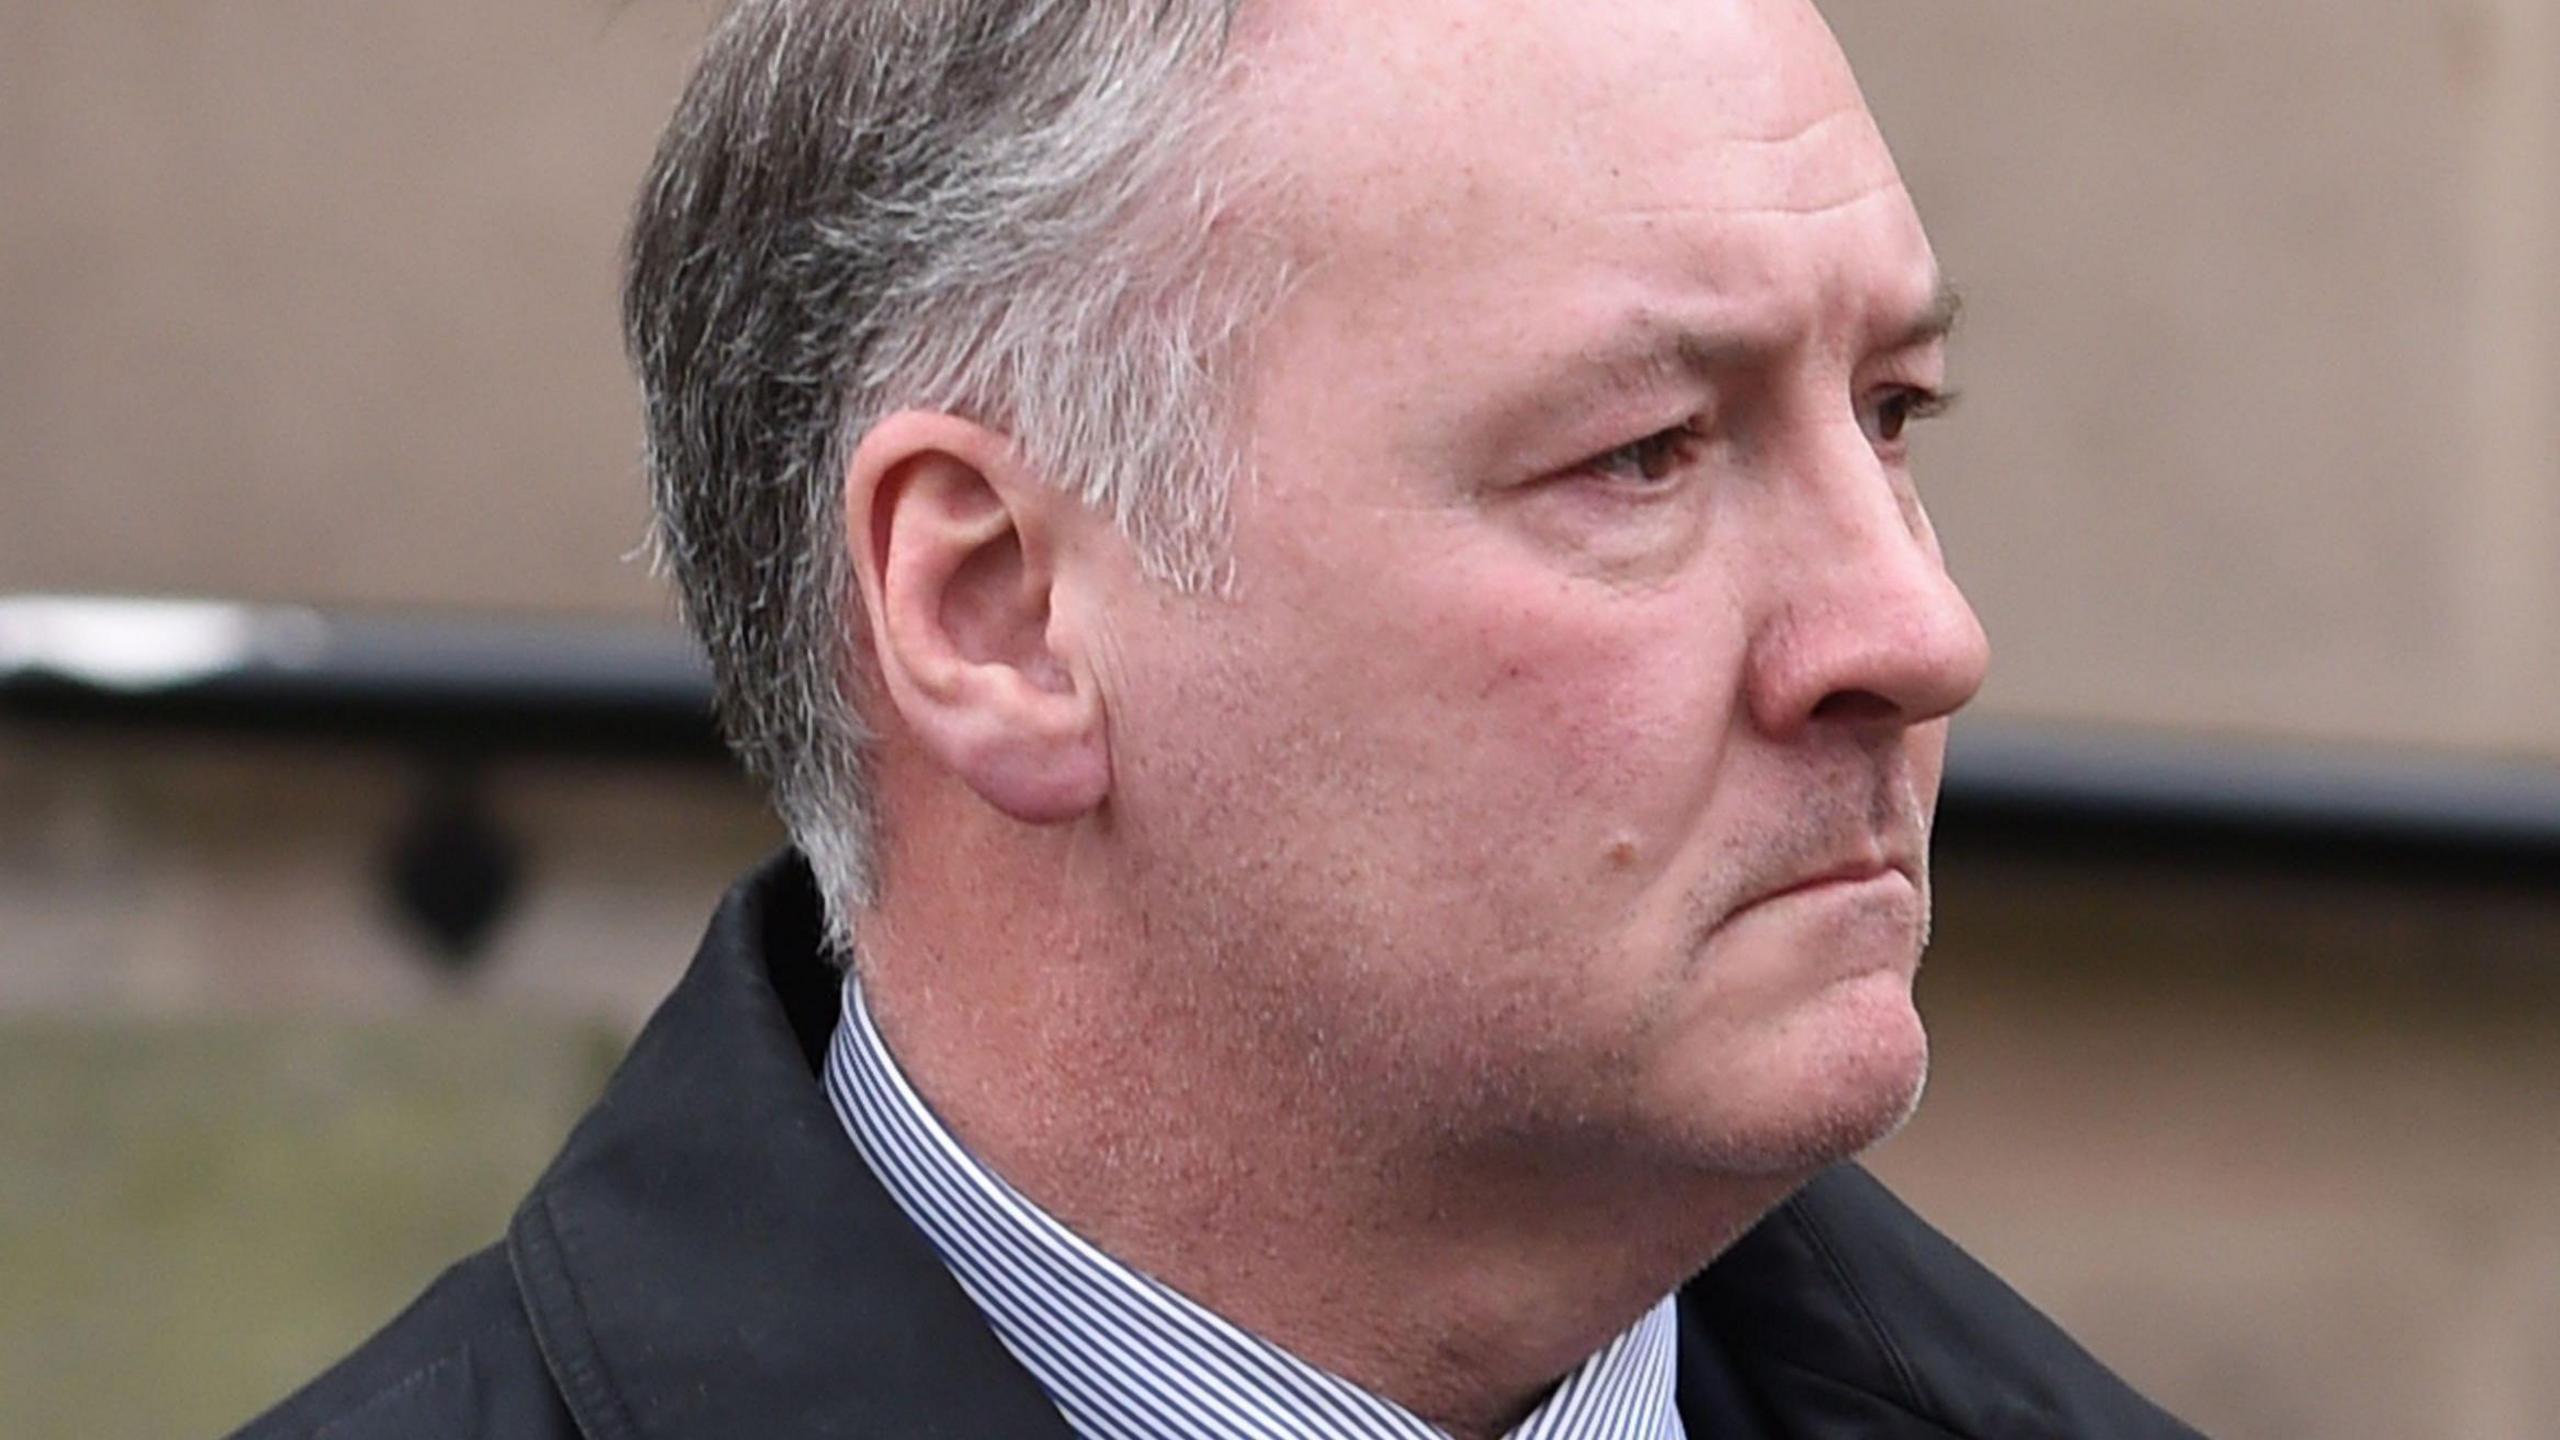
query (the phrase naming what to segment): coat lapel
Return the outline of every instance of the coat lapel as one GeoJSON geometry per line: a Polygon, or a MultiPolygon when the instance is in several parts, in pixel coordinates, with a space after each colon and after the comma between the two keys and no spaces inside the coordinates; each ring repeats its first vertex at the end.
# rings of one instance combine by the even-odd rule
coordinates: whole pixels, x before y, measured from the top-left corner
{"type": "Polygon", "coordinates": [[[1855,1166],[1843,1165],[1815,1179],[1726,1252],[1682,1293],[1683,1325],[1719,1347],[1763,1413],[1785,1417],[1773,1430],[1784,1436],[2000,1440],[2195,1440],[2195,1432],[2145,1401],[2009,1288],[1855,1166]]]}
{"type": "Polygon", "coordinates": [[[734,1440],[738,1437],[970,1437],[1069,1440],[1064,1422],[1034,1381],[1002,1349],[975,1308],[860,1160],[815,1080],[815,1056],[833,1022],[837,976],[824,961],[816,891],[801,863],[788,857],[769,864],[722,905],[687,976],[648,1025],[599,1102],[518,1212],[509,1233],[509,1256],[548,1365],[589,1440],[734,1440]]]}

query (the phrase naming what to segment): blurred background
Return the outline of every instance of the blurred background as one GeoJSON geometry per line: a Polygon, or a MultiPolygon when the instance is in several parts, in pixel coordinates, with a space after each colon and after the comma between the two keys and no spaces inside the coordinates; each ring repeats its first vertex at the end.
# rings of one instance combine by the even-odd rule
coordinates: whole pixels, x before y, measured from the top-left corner
{"type": "MultiPolygon", "coordinates": [[[[698,680],[643,563],[636,410],[615,342],[616,247],[626,201],[712,7],[701,0],[0,4],[0,1435],[220,1434],[338,1355],[460,1252],[489,1240],[682,963],[718,892],[778,834],[705,737],[698,680]],[[62,594],[223,599],[258,608],[64,607],[62,594]]],[[[1940,836],[1939,940],[1922,983],[1939,1055],[1928,1104],[1875,1164],[1906,1195],[2146,1389],[2220,1437],[2560,1437],[2560,300],[2560,0],[2152,0],[2109,6],[1827,0],[1969,309],[1955,368],[1969,399],[1921,445],[1935,516],[1999,651],[1993,684],[1960,732],[1940,836]]]]}

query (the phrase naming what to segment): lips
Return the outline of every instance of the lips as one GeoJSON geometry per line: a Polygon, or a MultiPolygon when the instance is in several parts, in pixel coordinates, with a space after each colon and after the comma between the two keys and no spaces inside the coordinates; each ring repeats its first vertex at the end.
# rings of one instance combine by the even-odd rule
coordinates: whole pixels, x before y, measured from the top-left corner
{"type": "Polygon", "coordinates": [[[1754,897],[1741,908],[1746,910],[1786,899],[1813,895],[1836,889],[1855,889],[1898,877],[1917,886],[1909,869],[1888,859],[1871,858],[1846,862],[1811,874],[1754,897]]]}

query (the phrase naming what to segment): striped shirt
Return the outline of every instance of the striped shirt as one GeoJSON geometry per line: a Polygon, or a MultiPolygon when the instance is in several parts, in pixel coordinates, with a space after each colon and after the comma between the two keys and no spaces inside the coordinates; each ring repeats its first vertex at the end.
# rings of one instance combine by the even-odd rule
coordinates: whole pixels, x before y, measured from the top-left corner
{"type": "MultiPolygon", "coordinates": [[[[824,1087],[854,1142],[895,1200],[926,1236],[1005,1346],[1048,1393],[1081,1440],[1439,1440],[1440,1431],[1405,1409],[1297,1358],[1096,1249],[972,1157],[912,1089],[876,1030],[856,982],[850,976],[824,1071],[824,1087]]],[[[1686,1440],[1675,1406],[1675,1311],[1668,1297],[1569,1375],[1511,1434],[1511,1440],[1686,1440]]]]}

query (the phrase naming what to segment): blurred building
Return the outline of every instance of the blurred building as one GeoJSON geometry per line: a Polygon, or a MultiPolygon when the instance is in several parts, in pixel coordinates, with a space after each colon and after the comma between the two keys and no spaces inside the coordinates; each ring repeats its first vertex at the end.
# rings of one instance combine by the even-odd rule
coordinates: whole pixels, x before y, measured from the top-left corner
{"type": "MultiPolygon", "coordinates": [[[[2543,775],[2560,764],[2560,448],[2547,394],[2560,367],[2560,0],[2157,0],[2115,8],[1826,0],[1969,307],[1955,365],[1967,402],[1920,443],[1931,507],[1999,652],[1983,720],[2318,748],[2381,769],[2447,754],[2543,775]]],[[[682,961],[725,880],[777,838],[748,789],[716,765],[608,755],[456,759],[382,742],[0,722],[0,1171],[0,1433],[101,1436],[225,1428],[389,1315],[443,1260],[488,1237],[682,961]],[[476,945],[440,943],[396,897],[400,845],[460,785],[516,863],[519,883],[476,945]]],[[[0,4],[0,590],[213,595],[328,607],[665,624],[669,606],[641,563],[636,411],[614,337],[619,219],[711,8],[699,0],[0,4]]],[[[2223,1437],[2560,1437],[2560,876],[2310,863],[2237,846],[2035,846],[1988,826],[1948,836],[1926,1000],[1941,1057],[1923,1117],[1877,1161],[1913,1200],[2175,1409],[2223,1437]]]]}

